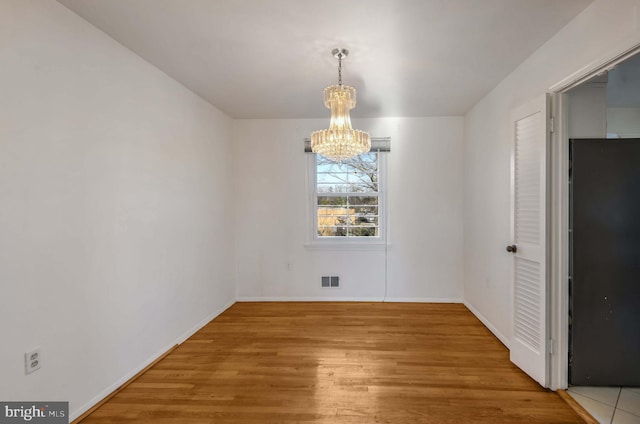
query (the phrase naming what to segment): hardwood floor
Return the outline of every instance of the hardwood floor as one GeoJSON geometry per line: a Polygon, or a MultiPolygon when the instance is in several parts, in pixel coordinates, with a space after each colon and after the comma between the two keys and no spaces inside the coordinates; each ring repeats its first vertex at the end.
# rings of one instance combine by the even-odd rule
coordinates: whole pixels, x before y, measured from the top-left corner
{"type": "Polygon", "coordinates": [[[397,423],[583,423],[579,416],[555,393],[544,390],[509,361],[507,350],[462,304],[358,303],[237,303],[193,336],[84,420],[82,424],[103,423],[283,423],[397,423]]]}

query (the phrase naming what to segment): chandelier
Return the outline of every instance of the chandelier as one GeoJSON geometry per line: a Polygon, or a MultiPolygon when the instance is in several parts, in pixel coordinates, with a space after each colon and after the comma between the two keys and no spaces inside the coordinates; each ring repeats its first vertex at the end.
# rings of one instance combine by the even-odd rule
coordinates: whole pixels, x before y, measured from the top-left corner
{"type": "Polygon", "coordinates": [[[332,49],[332,55],[338,59],[338,85],[332,85],[324,88],[324,105],[331,110],[331,117],[329,129],[314,131],[311,135],[311,145],[312,151],[335,161],[346,160],[358,155],[369,151],[371,147],[370,137],[368,133],[352,128],[349,112],[356,104],[356,89],[342,84],[342,60],[349,54],[347,49],[332,49]]]}

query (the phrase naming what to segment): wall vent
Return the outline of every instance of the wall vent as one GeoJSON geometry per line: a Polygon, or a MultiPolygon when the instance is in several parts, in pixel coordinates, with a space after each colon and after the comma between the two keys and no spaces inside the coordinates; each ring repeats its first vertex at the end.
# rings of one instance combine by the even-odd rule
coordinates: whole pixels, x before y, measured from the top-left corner
{"type": "Polygon", "coordinates": [[[322,276],[321,279],[321,287],[324,288],[338,288],[340,287],[339,282],[339,276],[322,276]]]}

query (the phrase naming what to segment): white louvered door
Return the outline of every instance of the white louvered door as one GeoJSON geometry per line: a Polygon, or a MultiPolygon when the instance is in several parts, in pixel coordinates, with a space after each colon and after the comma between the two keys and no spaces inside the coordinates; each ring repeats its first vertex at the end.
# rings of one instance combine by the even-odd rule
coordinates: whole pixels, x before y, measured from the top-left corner
{"type": "Polygon", "coordinates": [[[547,273],[546,254],[547,228],[546,211],[547,187],[547,158],[549,138],[549,101],[547,94],[526,104],[514,111],[511,118],[513,141],[512,172],[512,240],[514,244],[507,249],[513,253],[513,278],[512,295],[513,329],[510,351],[510,360],[537,381],[544,387],[548,387],[547,320],[547,273]]]}

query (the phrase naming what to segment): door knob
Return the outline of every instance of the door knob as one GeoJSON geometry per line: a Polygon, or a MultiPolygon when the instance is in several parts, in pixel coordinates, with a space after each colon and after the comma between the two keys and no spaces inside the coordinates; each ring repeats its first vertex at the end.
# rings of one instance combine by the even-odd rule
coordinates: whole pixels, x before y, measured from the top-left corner
{"type": "Polygon", "coordinates": [[[516,253],[517,251],[517,246],[515,245],[510,245],[506,247],[506,251],[512,253],[516,253]]]}

